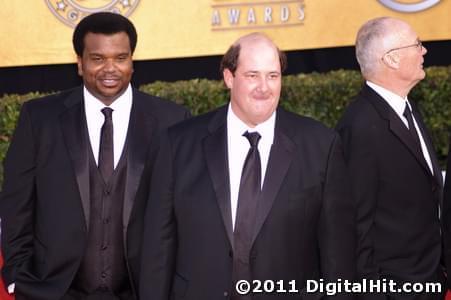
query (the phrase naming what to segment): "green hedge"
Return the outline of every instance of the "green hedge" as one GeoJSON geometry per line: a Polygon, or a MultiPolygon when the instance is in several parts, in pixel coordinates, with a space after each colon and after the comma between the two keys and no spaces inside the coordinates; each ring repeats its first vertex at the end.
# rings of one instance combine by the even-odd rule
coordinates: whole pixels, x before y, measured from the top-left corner
{"type": "MultiPolygon", "coordinates": [[[[317,73],[284,76],[281,101],[281,105],[291,111],[317,119],[332,127],[336,124],[344,109],[361,88],[363,81],[358,71],[340,70],[326,73],[317,73]]],[[[409,97],[412,101],[416,101],[422,111],[433,138],[440,160],[443,166],[446,159],[448,148],[448,133],[451,126],[451,66],[446,67],[430,67],[426,69],[427,77],[413,89],[409,97]]],[[[170,99],[189,108],[194,115],[203,113],[222,105],[228,101],[228,92],[221,81],[194,79],[195,80],[172,82],[157,82],[141,86],[141,90],[147,93],[170,99]]],[[[0,99],[0,161],[3,161],[18,115],[20,106],[23,102],[43,95],[36,93],[31,93],[24,95],[6,95],[0,99]]],[[[4,173],[0,166],[0,174],[4,173]]],[[[0,175],[0,183],[2,179],[0,175]]]]}

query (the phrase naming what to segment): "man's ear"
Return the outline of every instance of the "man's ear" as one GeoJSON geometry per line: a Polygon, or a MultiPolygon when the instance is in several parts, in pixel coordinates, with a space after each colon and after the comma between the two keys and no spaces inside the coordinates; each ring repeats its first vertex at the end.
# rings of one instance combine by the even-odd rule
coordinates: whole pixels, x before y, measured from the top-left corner
{"type": "Polygon", "coordinates": [[[78,56],[77,57],[77,62],[78,74],[79,76],[83,76],[82,60],[82,57],[78,56]]]}
{"type": "Polygon", "coordinates": [[[394,69],[398,69],[400,60],[399,54],[391,52],[393,53],[387,53],[383,56],[382,61],[383,59],[384,64],[390,68],[394,69]]]}
{"type": "Polygon", "coordinates": [[[223,76],[224,82],[229,89],[232,88],[233,84],[234,76],[232,72],[228,69],[224,69],[223,74],[223,76]]]}

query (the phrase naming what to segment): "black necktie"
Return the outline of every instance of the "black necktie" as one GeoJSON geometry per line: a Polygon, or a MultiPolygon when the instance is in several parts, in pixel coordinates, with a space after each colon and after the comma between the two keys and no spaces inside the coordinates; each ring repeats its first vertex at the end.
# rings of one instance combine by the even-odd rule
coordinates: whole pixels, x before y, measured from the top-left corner
{"type": "Polygon", "coordinates": [[[100,145],[99,152],[98,167],[103,178],[107,183],[114,169],[114,161],[113,138],[113,130],[112,115],[113,109],[106,107],[101,110],[105,117],[105,121],[101,129],[100,145]]]}
{"type": "Polygon", "coordinates": [[[409,131],[418,147],[420,151],[421,152],[422,152],[420,140],[418,133],[415,127],[412,115],[412,113],[409,106],[407,102],[406,103],[405,109],[403,113],[403,114],[406,119],[407,119],[408,123],[409,131]]]}
{"type": "MultiPolygon", "coordinates": [[[[257,206],[257,201],[261,191],[261,168],[260,157],[258,149],[258,143],[261,137],[257,132],[250,133],[246,131],[243,135],[249,140],[250,148],[245,160],[241,176],[238,198],[238,202],[236,215],[234,235],[233,278],[234,283],[239,280],[243,279],[250,280],[249,258],[256,214],[257,206]]],[[[245,299],[245,297],[235,297],[235,299],[245,299]]]]}

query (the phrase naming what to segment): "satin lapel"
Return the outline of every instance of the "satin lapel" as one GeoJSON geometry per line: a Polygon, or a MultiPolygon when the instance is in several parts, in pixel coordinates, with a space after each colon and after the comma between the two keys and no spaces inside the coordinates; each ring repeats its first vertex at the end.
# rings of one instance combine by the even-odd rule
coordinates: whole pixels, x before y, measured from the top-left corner
{"type": "Polygon", "coordinates": [[[429,169],[420,148],[417,144],[414,139],[411,135],[408,129],[396,113],[384,99],[373,90],[369,87],[366,84],[361,93],[361,97],[368,100],[375,108],[383,119],[389,120],[389,127],[392,132],[406,147],[411,154],[415,157],[418,162],[424,169],[427,173],[431,175],[430,169],[429,169]]]}
{"type": "Polygon", "coordinates": [[[214,116],[209,125],[209,130],[211,134],[206,137],[203,141],[203,149],[206,160],[207,167],[211,178],[216,195],[216,199],[221,212],[222,217],[226,232],[230,243],[233,249],[233,233],[231,209],[230,198],[230,189],[228,163],[227,142],[227,124],[226,119],[227,111],[227,107],[222,107],[214,116]]]}
{"type": "Polygon", "coordinates": [[[437,183],[440,187],[443,187],[443,178],[441,172],[441,171],[434,147],[431,138],[427,129],[423,121],[422,117],[418,111],[415,105],[412,105],[413,109],[413,111],[412,112],[419,126],[421,133],[422,136],[426,145],[429,155],[431,159],[432,166],[434,173],[434,177],[437,183]]]}
{"type": "Polygon", "coordinates": [[[89,142],[87,134],[87,125],[84,111],[82,91],[81,89],[74,91],[64,102],[67,108],[67,110],[61,114],[60,119],[63,135],[75,173],[85,219],[86,229],[89,229],[90,206],[89,195],[89,161],[88,157],[90,148],[88,144],[89,142]]]}
{"type": "Polygon", "coordinates": [[[284,124],[283,111],[279,109],[277,115],[274,138],[274,142],[271,149],[263,186],[261,195],[259,199],[253,236],[251,244],[253,244],[265,221],[277,196],[279,190],[284,180],[295,153],[295,145],[287,133],[289,130],[289,124],[284,124]]]}
{"type": "Polygon", "coordinates": [[[431,174],[430,170],[427,164],[419,146],[414,140],[407,128],[397,115],[393,112],[394,113],[390,113],[390,129],[407,147],[428,174],[432,175],[431,174]]]}
{"type": "MultiPolygon", "coordinates": [[[[145,112],[149,111],[143,108],[143,101],[147,101],[134,92],[133,95],[133,101],[127,134],[127,173],[124,197],[123,218],[123,225],[125,229],[127,228],[132,210],[136,194],[146,162],[146,155],[150,146],[151,140],[152,137],[157,125],[155,120],[145,112]]],[[[124,234],[127,232],[124,229],[124,234]]]]}

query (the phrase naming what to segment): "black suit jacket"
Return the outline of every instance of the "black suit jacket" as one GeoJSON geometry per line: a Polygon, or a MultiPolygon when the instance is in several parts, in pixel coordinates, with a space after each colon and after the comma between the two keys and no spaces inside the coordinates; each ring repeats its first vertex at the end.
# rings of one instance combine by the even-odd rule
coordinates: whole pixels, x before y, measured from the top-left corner
{"type": "MultiPolygon", "coordinates": [[[[83,103],[83,89],[79,87],[62,93],[27,102],[22,107],[17,127],[5,160],[5,178],[0,202],[2,226],[2,245],[5,262],[2,272],[6,285],[16,282],[16,291],[30,299],[60,299],[69,287],[78,269],[86,247],[90,210],[88,157],[91,156],[83,103]]],[[[153,97],[133,89],[133,99],[126,141],[128,145],[127,160],[127,172],[123,212],[123,230],[127,263],[134,287],[138,287],[143,214],[146,205],[148,189],[147,183],[151,175],[154,160],[158,147],[158,137],[162,129],[186,117],[189,113],[184,109],[170,102],[153,97]]]]}
{"type": "Polygon", "coordinates": [[[347,109],[337,126],[338,131],[342,138],[346,160],[352,181],[354,198],[357,202],[358,254],[358,271],[361,277],[374,279],[381,278],[389,278],[399,281],[438,281],[441,255],[441,244],[439,210],[441,204],[442,178],[430,137],[418,111],[413,104],[413,113],[417,121],[431,157],[435,176],[430,171],[423,156],[403,122],[389,104],[366,84],[356,99],[347,109]]]}
{"type": "MultiPolygon", "coordinates": [[[[230,202],[227,144],[227,106],[215,111],[179,124],[169,129],[168,135],[162,145],[156,168],[158,175],[153,178],[146,217],[141,278],[146,284],[141,285],[140,299],[164,300],[171,299],[206,300],[227,299],[233,289],[232,282],[233,235],[230,202]]],[[[344,163],[340,139],[335,133],[313,120],[278,109],[276,118],[274,142],[272,146],[258,209],[250,256],[252,279],[267,280],[296,280],[297,288],[305,296],[305,280],[323,278],[327,280],[352,278],[355,270],[354,243],[354,208],[347,189],[344,163]]],[[[288,299],[299,298],[299,294],[255,294],[254,299],[288,299]]]]}
{"type": "Polygon", "coordinates": [[[447,274],[448,274],[447,281],[447,288],[451,289],[451,235],[451,139],[450,139],[448,156],[447,163],[446,177],[444,189],[443,208],[442,220],[443,228],[444,252],[444,256],[447,274]]]}

